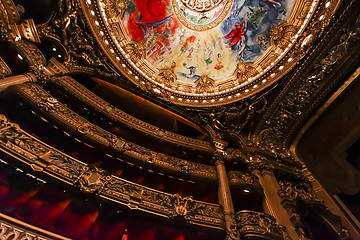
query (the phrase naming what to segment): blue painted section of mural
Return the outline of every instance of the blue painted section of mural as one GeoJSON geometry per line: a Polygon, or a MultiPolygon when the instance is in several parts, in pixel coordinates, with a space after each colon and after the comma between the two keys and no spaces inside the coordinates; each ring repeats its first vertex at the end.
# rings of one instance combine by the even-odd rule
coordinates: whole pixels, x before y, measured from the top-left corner
{"type": "Polygon", "coordinates": [[[235,40],[237,42],[230,46],[237,62],[253,62],[264,53],[269,46],[269,33],[270,29],[278,25],[285,20],[286,20],[288,13],[287,7],[289,7],[288,1],[284,0],[235,0],[229,15],[222,23],[220,27],[222,33],[226,36],[230,33],[235,30],[237,25],[244,25],[244,34],[238,31],[235,34],[231,39],[225,39],[226,44],[232,43],[231,40],[235,40]]]}

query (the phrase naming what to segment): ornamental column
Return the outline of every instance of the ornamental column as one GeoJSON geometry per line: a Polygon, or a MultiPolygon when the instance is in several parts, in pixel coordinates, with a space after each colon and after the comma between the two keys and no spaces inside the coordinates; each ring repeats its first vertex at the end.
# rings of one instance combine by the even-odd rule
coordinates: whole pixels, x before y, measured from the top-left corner
{"type": "Polygon", "coordinates": [[[278,224],[286,227],[288,235],[292,240],[298,240],[299,237],[291,221],[290,222],[289,214],[283,206],[282,204],[282,200],[278,194],[278,193],[281,188],[276,178],[273,173],[273,168],[270,164],[264,163],[260,161],[251,162],[250,167],[252,169],[252,173],[257,176],[262,187],[264,192],[266,204],[268,210],[270,215],[274,216],[278,224]]]}
{"type": "Polygon", "coordinates": [[[8,87],[14,85],[21,84],[27,82],[35,82],[37,81],[37,77],[32,73],[26,73],[24,74],[18,75],[5,78],[0,80],[0,91],[2,91],[6,89],[8,87]]]}
{"type": "Polygon", "coordinates": [[[27,82],[39,82],[44,81],[51,77],[51,76],[58,75],[62,75],[66,73],[68,73],[68,69],[62,64],[58,62],[55,58],[51,58],[48,63],[47,66],[30,66],[30,72],[23,74],[0,79],[0,91],[4,90],[8,87],[14,85],[21,84],[27,82]]]}
{"type": "Polygon", "coordinates": [[[213,158],[217,171],[219,184],[218,193],[220,203],[223,207],[224,213],[225,224],[227,235],[227,240],[233,240],[238,239],[237,234],[235,218],[234,209],[230,189],[224,161],[226,157],[226,152],[221,151],[215,151],[213,158]]]}
{"type": "Polygon", "coordinates": [[[225,166],[225,161],[227,157],[227,153],[223,150],[225,146],[224,142],[220,140],[214,142],[215,148],[216,146],[216,151],[215,151],[212,159],[215,164],[217,171],[219,185],[218,192],[219,201],[223,208],[224,214],[225,224],[227,236],[226,240],[237,240],[239,239],[236,227],[236,224],[233,204],[231,194],[228,178],[225,166]]]}
{"type": "Polygon", "coordinates": [[[215,152],[213,161],[214,160],[217,171],[219,184],[218,194],[220,202],[222,205],[224,210],[225,218],[234,215],[234,210],[230,189],[227,175],[224,162],[224,158],[226,157],[226,153],[224,152],[215,152]]]}

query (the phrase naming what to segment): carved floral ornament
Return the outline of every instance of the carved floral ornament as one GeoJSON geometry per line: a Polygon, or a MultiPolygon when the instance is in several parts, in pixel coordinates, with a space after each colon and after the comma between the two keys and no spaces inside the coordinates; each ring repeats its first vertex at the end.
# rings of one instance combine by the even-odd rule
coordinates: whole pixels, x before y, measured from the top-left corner
{"type": "MultiPolygon", "coordinates": [[[[255,40],[267,50],[253,62],[238,62],[233,71],[229,76],[214,77],[208,74],[196,71],[197,65],[176,64],[175,68],[170,60],[162,65],[156,64],[149,60],[151,54],[157,51],[162,52],[173,51],[165,46],[161,40],[152,49],[148,49],[148,42],[136,41],[130,36],[126,23],[129,18],[127,11],[129,3],[122,0],[113,1],[103,0],[80,0],[80,5],[89,24],[98,42],[111,61],[129,80],[138,85],[141,89],[164,99],[181,105],[196,106],[207,106],[220,105],[238,100],[254,94],[277,81],[293,67],[299,59],[303,57],[308,47],[328,24],[329,20],[341,1],[337,0],[328,1],[320,0],[295,0],[291,12],[285,22],[269,30],[269,37],[259,33],[255,40]],[[193,81],[189,81],[179,75],[179,68],[187,69],[188,73],[180,73],[188,77],[198,76],[193,81]],[[321,22],[321,24],[314,24],[314,22],[321,22]]],[[[169,19],[177,18],[173,13],[157,22],[136,21],[137,30],[141,29],[143,35],[152,34],[159,25],[167,26],[169,19]]],[[[220,62],[222,56],[220,54],[208,60],[207,64],[215,64],[221,70],[226,65],[220,62]]],[[[189,58],[203,53],[197,52],[190,53],[186,52],[185,56],[189,58]]],[[[269,7],[281,8],[281,4],[274,4],[269,7]]],[[[236,25],[238,31],[247,27],[236,25]]],[[[203,33],[192,30],[194,34],[203,33]]],[[[170,34],[164,30],[163,35],[170,34]]],[[[140,13],[138,19],[142,19],[140,13]]],[[[176,34],[175,38],[181,38],[176,34]]],[[[190,4],[191,0],[185,3],[190,4]]]]}
{"type": "Polygon", "coordinates": [[[284,233],[282,228],[278,225],[277,225],[276,221],[272,216],[262,213],[251,211],[241,211],[236,214],[236,219],[240,236],[244,238],[253,237],[261,239],[284,239],[284,233]]]}

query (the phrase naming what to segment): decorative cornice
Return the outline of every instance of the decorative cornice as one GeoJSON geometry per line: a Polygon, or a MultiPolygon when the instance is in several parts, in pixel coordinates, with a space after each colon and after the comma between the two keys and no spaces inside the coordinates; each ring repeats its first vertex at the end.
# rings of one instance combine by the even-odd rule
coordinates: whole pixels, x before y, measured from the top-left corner
{"type": "Polygon", "coordinates": [[[113,120],[125,125],[129,126],[131,128],[154,137],[174,144],[193,149],[209,152],[213,152],[213,148],[210,142],[203,141],[196,139],[184,136],[168,131],[159,128],[140,120],[124,112],[102,99],[87,89],[72,78],[67,76],[63,77],[55,77],[50,79],[51,83],[55,83],[86,104],[89,105],[99,112],[103,114],[113,120]]]}
{"type": "Polygon", "coordinates": [[[12,35],[16,38],[23,38],[28,40],[32,42],[40,43],[40,38],[38,33],[33,19],[26,19],[28,20],[24,20],[19,24],[11,24],[10,26],[12,33],[12,35]]]}
{"type": "Polygon", "coordinates": [[[0,148],[5,152],[31,167],[34,171],[39,171],[65,183],[76,187],[85,192],[95,194],[102,198],[127,206],[132,209],[137,209],[164,217],[169,218],[176,216],[182,216],[190,223],[219,229],[223,229],[223,211],[220,205],[207,203],[194,200],[187,197],[182,197],[177,194],[173,195],[155,190],[121,179],[93,166],[89,166],[49,146],[20,129],[18,125],[11,123],[4,115],[0,115],[0,148]]]}
{"type": "MultiPolygon", "coordinates": [[[[317,111],[303,126],[296,136],[291,144],[290,149],[290,150],[295,158],[296,159],[300,159],[297,154],[297,150],[298,144],[304,135],[310,128],[335,101],[351,87],[353,83],[354,83],[359,80],[360,74],[360,66],[344,83],[317,111]]],[[[297,160],[300,161],[302,160],[297,160]]]]}
{"type": "Polygon", "coordinates": [[[156,152],[151,151],[148,149],[129,142],[91,123],[78,115],[56,100],[38,85],[30,83],[25,83],[25,84],[14,86],[12,89],[18,93],[22,97],[45,115],[72,132],[79,135],[88,142],[96,144],[103,148],[109,149],[114,155],[124,155],[128,157],[132,160],[141,164],[154,168],[162,169],[163,172],[171,172],[175,174],[179,174],[198,178],[209,179],[214,181],[217,177],[215,168],[212,166],[187,161],[156,152]]]}
{"type": "Polygon", "coordinates": [[[251,172],[255,173],[258,172],[262,175],[267,174],[273,174],[274,168],[275,167],[271,164],[266,162],[259,161],[255,161],[257,162],[249,162],[248,167],[249,168],[251,172]]]}

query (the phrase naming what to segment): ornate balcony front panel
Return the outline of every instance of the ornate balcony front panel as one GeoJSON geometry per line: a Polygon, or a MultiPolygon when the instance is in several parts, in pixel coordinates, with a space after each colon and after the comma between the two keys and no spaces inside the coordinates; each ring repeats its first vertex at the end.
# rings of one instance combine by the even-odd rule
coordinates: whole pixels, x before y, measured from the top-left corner
{"type": "Polygon", "coordinates": [[[71,239],[50,232],[23,222],[0,213],[0,239],[3,240],[50,240],[54,239],[65,240],[69,240],[71,239]]]}
{"type": "Polygon", "coordinates": [[[236,214],[236,219],[239,233],[242,239],[250,240],[252,239],[256,240],[260,239],[273,240],[282,240],[284,239],[283,235],[283,231],[279,225],[277,225],[276,220],[271,216],[267,214],[258,212],[250,211],[241,211],[236,214]]]}

